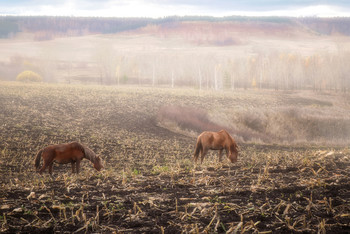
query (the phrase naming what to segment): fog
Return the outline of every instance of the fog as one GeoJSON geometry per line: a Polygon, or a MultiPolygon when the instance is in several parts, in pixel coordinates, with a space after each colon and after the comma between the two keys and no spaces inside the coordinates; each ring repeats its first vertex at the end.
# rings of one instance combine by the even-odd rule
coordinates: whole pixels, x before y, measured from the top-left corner
{"type": "Polygon", "coordinates": [[[137,21],[104,21],[100,19],[86,18],[42,18],[38,17],[20,21],[27,28],[9,34],[1,40],[0,70],[2,80],[14,80],[21,71],[30,70],[39,74],[45,82],[74,83],[90,83],[106,85],[117,85],[128,84],[175,87],[180,86],[219,90],[226,89],[254,89],[297,90],[303,89],[322,90],[336,90],[349,91],[350,81],[346,78],[349,71],[350,45],[346,30],[341,30],[340,24],[348,24],[346,17],[343,21],[332,19],[320,21],[305,21],[287,18],[246,18],[242,19],[204,18],[173,20],[162,22],[154,22],[146,19],[137,21]],[[116,33],[105,33],[107,29],[103,25],[120,25],[113,29],[116,33]],[[98,27],[102,33],[93,33],[99,29],[90,26],[95,22],[102,26],[98,27]],[[62,23],[70,20],[74,22],[66,25],[62,23]],[[90,28],[79,28],[86,27],[88,21],[90,28]],[[50,19],[57,25],[51,25],[50,19]]]}
{"type": "Polygon", "coordinates": [[[112,232],[177,233],[234,233],[238,232],[271,233],[275,232],[288,233],[341,233],[349,231],[350,133],[350,84],[349,80],[350,42],[350,18],[320,19],[316,18],[242,17],[215,18],[211,17],[178,17],[159,19],[121,18],[29,17],[0,17],[0,188],[0,233],[39,233],[66,232],[108,233],[112,232]],[[201,163],[194,160],[197,137],[204,131],[218,131],[224,128],[239,146],[227,135],[202,150],[211,149],[201,163]],[[229,161],[232,145],[235,156],[238,148],[237,162],[229,161]],[[68,152],[62,143],[79,142],[68,152]],[[219,161],[218,151],[225,154],[224,160],[219,161]]]}
{"type": "Polygon", "coordinates": [[[223,18],[201,17],[168,18],[163,20],[116,18],[106,19],[94,18],[36,17],[4,17],[3,24],[14,19],[20,27],[14,27],[0,40],[0,79],[12,81],[27,81],[31,79],[51,84],[88,84],[117,87],[164,87],[176,89],[189,88],[214,92],[215,96],[221,92],[246,97],[239,105],[239,110],[230,108],[237,100],[233,99],[227,108],[200,103],[182,106],[161,107],[156,113],[159,124],[174,131],[181,129],[186,134],[193,136],[204,130],[229,129],[240,142],[289,143],[311,142],[315,143],[346,144],[349,136],[348,97],[350,86],[349,72],[350,48],[349,31],[342,25],[350,25],[349,19],[286,18],[242,17],[223,18]],[[271,90],[280,92],[270,94],[271,90]]]}

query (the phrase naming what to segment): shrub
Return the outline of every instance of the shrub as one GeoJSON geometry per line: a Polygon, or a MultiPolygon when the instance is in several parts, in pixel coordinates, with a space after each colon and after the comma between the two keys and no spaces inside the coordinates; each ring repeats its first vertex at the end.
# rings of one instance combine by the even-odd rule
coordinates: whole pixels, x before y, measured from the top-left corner
{"type": "Polygon", "coordinates": [[[16,79],[17,81],[28,82],[39,82],[43,81],[43,78],[38,74],[32,71],[28,70],[26,71],[24,71],[17,75],[16,79]]]}
{"type": "Polygon", "coordinates": [[[209,131],[218,131],[225,128],[224,127],[210,121],[206,111],[204,110],[190,107],[172,106],[165,106],[159,109],[158,116],[158,120],[162,123],[169,121],[176,123],[180,128],[188,130],[193,130],[199,133],[206,130],[209,131]]]}

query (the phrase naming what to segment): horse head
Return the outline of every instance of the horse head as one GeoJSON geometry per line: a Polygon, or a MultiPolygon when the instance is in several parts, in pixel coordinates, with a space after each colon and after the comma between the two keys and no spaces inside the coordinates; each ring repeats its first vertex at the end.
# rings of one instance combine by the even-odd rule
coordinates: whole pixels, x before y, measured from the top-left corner
{"type": "Polygon", "coordinates": [[[233,163],[237,162],[238,152],[238,147],[236,143],[233,143],[230,148],[229,161],[230,159],[231,163],[233,163]]]}
{"type": "Polygon", "coordinates": [[[102,159],[98,156],[97,155],[94,161],[94,164],[93,165],[96,170],[99,171],[103,168],[102,159]]]}

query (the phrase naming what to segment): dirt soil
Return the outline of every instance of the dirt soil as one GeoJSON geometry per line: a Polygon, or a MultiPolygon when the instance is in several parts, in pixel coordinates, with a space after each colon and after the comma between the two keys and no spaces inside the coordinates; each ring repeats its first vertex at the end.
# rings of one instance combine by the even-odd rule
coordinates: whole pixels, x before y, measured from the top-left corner
{"type": "Polygon", "coordinates": [[[350,233],[350,149],[345,147],[305,145],[289,145],[240,143],[240,154],[237,164],[230,164],[227,159],[219,163],[215,153],[209,153],[202,165],[195,165],[192,161],[195,139],[189,134],[180,134],[160,126],[155,116],[160,107],[176,102],[182,104],[199,102],[201,97],[195,97],[170,93],[166,90],[122,88],[39,85],[24,85],[12,83],[2,83],[0,90],[0,172],[0,232],[5,233],[107,233],[111,232],[130,233],[263,233],[350,233]],[[101,172],[95,171],[88,160],[83,161],[80,175],[71,174],[70,165],[54,165],[54,174],[51,178],[46,171],[42,176],[35,173],[33,162],[36,151],[50,144],[72,141],[79,141],[87,145],[103,158],[105,167],[101,172]]]}

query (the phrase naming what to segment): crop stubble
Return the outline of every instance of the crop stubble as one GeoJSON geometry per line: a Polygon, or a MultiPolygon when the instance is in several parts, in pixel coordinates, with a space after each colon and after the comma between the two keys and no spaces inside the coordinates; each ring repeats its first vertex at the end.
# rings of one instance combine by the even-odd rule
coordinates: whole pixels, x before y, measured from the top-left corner
{"type": "MultiPolygon", "coordinates": [[[[174,91],[167,89],[50,85],[44,84],[37,85],[10,83],[2,83],[0,88],[1,108],[1,138],[0,142],[1,158],[0,224],[1,232],[43,232],[136,232],[175,233],[220,232],[256,232],[261,231],[300,232],[312,233],[319,231],[338,233],[350,231],[350,167],[350,149],[344,147],[293,145],[277,145],[240,143],[241,153],[237,164],[229,164],[226,160],[219,164],[214,154],[209,154],[202,166],[194,166],[192,160],[195,138],[168,130],[158,123],[157,112],[161,107],[173,104],[205,108],[204,100],[214,97],[217,105],[230,103],[235,100],[243,100],[245,96],[234,95],[206,94],[185,90],[174,91]],[[88,161],[83,161],[80,175],[72,175],[68,165],[54,165],[54,178],[35,174],[33,163],[34,154],[45,145],[75,140],[81,141],[103,157],[106,170],[99,173],[93,170],[88,161]]],[[[233,107],[240,104],[233,102],[233,107]]]]}

